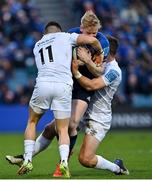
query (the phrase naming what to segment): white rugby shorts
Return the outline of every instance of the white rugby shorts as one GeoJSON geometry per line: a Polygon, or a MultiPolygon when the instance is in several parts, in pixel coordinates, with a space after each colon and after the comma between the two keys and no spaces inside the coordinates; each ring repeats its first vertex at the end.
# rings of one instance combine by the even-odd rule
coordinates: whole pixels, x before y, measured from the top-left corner
{"type": "Polygon", "coordinates": [[[94,121],[90,119],[88,120],[87,118],[85,125],[85,133],[88,134],[92,135],[93,136],[99,141],[101,142],[104,138],[106,134],[108,131],[108,129],[103,127],[105,126],[104,125],[96,121],[94,121]]]}
{"type": "Polygon", "coordinates": [[[71,108],[72,90],[72,86],[69,85],[64,83],[50,82],[37,82],[34,88],[34,90],[31,98],[29,104],[33,111],[39,114],[41,114],[45,112],[45,111],[49,109],[52,110],[56,119],[62,119],[69,118],[71,115],[71,108]]]}

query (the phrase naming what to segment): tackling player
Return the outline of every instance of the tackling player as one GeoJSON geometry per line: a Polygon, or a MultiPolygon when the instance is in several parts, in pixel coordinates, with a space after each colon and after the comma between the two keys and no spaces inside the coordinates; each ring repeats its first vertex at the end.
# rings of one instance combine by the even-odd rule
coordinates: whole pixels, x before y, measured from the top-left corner
{"type": "MultiPolygon", "coordinates": [[[[106,61],[105,70],[104,74],[97,78],[90,79],[81,74],[78,69],[78,64],[75,59],[72,63],[72,70],[73,74],[80,84],[84,88],[89,91],[95,91],[95,94],[91,98],[87,111],[84,118],[86,120],[85,133],[82,146],[81,147],[79,155],[79,161],[83,166],[91,168],[102,169],[106,169],[111,171],[117,174],[124,174],[128,175],[129,171],[124,167],[122,160],[116,159],[113,163],[99,155],[95,155],[98,147],[105,136],[107,132],[110,128],[112,117],[111,102],[116,91],[121,81],[121,71],[115,58],[118,46],[118,42],[117,39],[111,36],[107,36],[110,43],[110,53],[106,61]]],[[[91,61],[91,57],[87,52],[80,48],[78,52],[79,57],[86,63],[90,63],[88,62],[91,61]]]]}
{"type": "MultiPolygon", "coordinates": [[[[86,110],[90,101],[90,99],[94,92],[90,92],[85,90],[85,88],[81,87],[74,78],[74,86],[72,94],[72,115],[70,121],[69,130],[70,128],[70,152],[75,144],[77,136],[77,129],[78,125],[86,110]]],[[[96,15],[91,11],[87,11],[81,19],[81,24],[80,28],[74,28],[68,31],[71,33],[74,32],[91,36],[95,36],[100,42],[103,49],[103,53],[104,57],[106,57],[109,51],[109,43],[107,39],[102,33],[98,32],[101,26],[100,22],[96,15]]],[[[46,148],[47,148],[51,141],[54,137],[56,134],[54,121],[53,123],[48,124],[45,129],[43,133],[37,138],[35,146],[35,150],[33,154],[34,155],[35,155],[40,152],[46,148]]],[[[99,76],[101,73],[102,68],[99,65],[97,68],[91,60],[87,65],[87,67],[85,66],[81,66],[80,68],[80,72],[84,74],[86,76],[90,78],[93,78],[95,74],[95,76],[99,76]],[[91,71],[93,72],[91,73],[89,72],[87,68],[91,71]],[[91,74],[93,73],[94,75],[91,74]]],[[[19,162],[22,158],[21,156],[17,156],[17,158],[12,156],[7,156],[6,159],[11,162],[19,162]]],[[[62,175],[59,170],[59,166],[57,166],[57,172],[56,170],[53,176],[57,177],[62,175]]]]}
{"type": "Polygon", "coordinates": [[[61,28],[59,24],[55,22],[49,22],[45,28],[45,33],[43,37],[36,43],[33,51],[35,56],[35,60],[38,71],[38,75],[36,79],[36,84],[31,98],[29,104],[29,116],[27,126],[25,131],[24,150],[24,161],[22,165],[18,170],[18,174],[22,175],[28,172],[32,171],[33,167],[32,162],[32,157],[35,146],[36,126],[42,116],[46,110],[51,109],[53,112],[55,119],[56,128],[59,138],[59,149],[61,161],[60,165],[60,169],[62,173],[65,177],[70,177],[67,160],[69,153],[69,140],[68,129],[69,121],[71,114],[72,85],[73,83],[71,70],[72,50],[72,45],[90,44],[92,46],[100,52],[102,51],[101,46],[99,42],[96,38],[84,35],[80,35],[75,33],[70,34],[61,32],[61,28]]]}

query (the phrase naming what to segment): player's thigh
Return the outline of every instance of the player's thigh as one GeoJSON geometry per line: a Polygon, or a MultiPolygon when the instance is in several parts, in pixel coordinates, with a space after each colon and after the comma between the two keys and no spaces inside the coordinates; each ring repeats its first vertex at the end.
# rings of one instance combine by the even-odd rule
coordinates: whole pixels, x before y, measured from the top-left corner
{"type": "Polygon", "coordinates": [[[107,132],[107,130],[105,126],[104,125],[104,124],[94,121],[90,119],[88,120],[86,120],[85,129],[85,135],[82,146],[81,147],[81,148],[79,157],[83,158],[82,157],[87,159],[88,158],[92,158],[96,153],[96,151],[100,143],[103,139],[105,136],[107,132]]]}
{"type": "Polygon", "coordinates": [[[76,125],[77,127],[80,121],[84,115],[87,109],[88,105],[86,101],[81,100],[77,99],[73,99],[72,102],[72,110],[70,122],[70,128],[71,128],[76,125]]]}
{"type": "Polygon", "coordinates": [[[90,157],[90,158],[94,156],[96,153],[96,151],[100,143],[103,139],[105,136],[107,132],[108,131],[104,128],[103,124],[100,123],[92,120],[88,120],[86,121],[85,134],[86,134],[84,138],[82,146],[80,152],[80,157],[85,157],[86,159],[90,157]]]}
{"type": "Polygon", "coordinates": [[[54,115],[55,119],[63,119],[70,118],[71,116],[71,109],[72,93],[72,87],[70,85],[63,83],[56,83],[55,88],[54,90],[56,94],[53,99],[51,104],[50,105],[51,110],[53,110],[54,115]]]}
{"type": "Polygon", "coordinates": [[[42,133],[43,136],[48,139],[53,139],[57,134],[55,125],[55,121],[54,118],[51,122],[46,125],[44,131],[42,133]]]}
{"type": "Polygon", "coordinates": [[[31,98],[29,103],[30,107],[34,110],[33,111],[40,114],[45,112],[48,108],[49,109],[51,101],[52,96],[53,84],[49,82],[37,82],[34,88],[34,90],[31,98]]]}
{"type": "Polygon", "coordinates": [[[102,123],[100,123],[96,121],[89,119],[90,120],[86,120],[85,129],[85,133],[92,136],[100,142],[103,140],[108,130],[104,124],[102,123]]]}
{"type": "Polygon", "coordinates": [[[29,114],[28,123],[33,123],[37,124],[41,117],[42,117],[43,113],[36,113],[30,106],[29,108],[29,114]]]}

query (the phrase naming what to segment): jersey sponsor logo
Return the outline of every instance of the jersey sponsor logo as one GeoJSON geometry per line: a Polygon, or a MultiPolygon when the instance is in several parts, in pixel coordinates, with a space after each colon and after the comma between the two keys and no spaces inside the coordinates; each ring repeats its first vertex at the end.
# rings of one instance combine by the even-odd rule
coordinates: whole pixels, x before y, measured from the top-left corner
{"type": "Polygon", "coordinates": [[[40,45],[43,45],[54,42],[55,37],[51,37],[53,38],[47,39],[43,41],[38,42],[37,44],[38,48],[40,45]]]}
{"type": "Polygon", "coordinates": [[[115,70],[113,70],[111,69],[105,76],[107,80],[111,83],[113,81],[118,77],[119,77],[119,73],[115,70]]]}

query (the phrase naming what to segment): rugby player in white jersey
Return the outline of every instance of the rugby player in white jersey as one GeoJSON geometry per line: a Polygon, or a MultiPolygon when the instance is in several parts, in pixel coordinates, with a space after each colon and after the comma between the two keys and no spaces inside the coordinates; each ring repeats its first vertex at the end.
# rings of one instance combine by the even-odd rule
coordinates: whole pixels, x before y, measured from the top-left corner
{"type": "Polygon", "coordinates": [[[60,169],[62,173],[65,177],[70,177],[67,160],[69,153],[69,140],[68,129],[69,121],[71,114],[72,83],[73,84],[71,69],[72,51],[72,46],[75,45],[89,44],[100,51],[102,50],[100,44],[96,38],[83,35],[79,35],[75,33],[70,34],[61,32],[61,28],[59,24],[55,22],[49,22],[45,28],[45,33],[43,37],[36,43],[33,52],[34,52],[35,60],[38,71],[38,75],[36,79],[36,83],[31,99],[29,103],[29,116],[27,126],[25,131],[24,150],[24,161],[22,165],[18,170],[18,174],[21,175],[31,171],[33,169],[32,160],[32,155],[34,151],[35,146],[36,130],[36,126],[38,122],[47,109],[51,109],[54,115],[56,128],[59,138],[59,150],[61,161],[60,165],[60,169]]]}
{"type": "MultiPolygon", "coordinates": [[[[90,100],[90,98],[94,92],[88,91],[87,91],[78,84],[76,80],[75,79],[74,84],[72,102],[72,116],[70,119],[70,123],[69,127],[70,131],[70,149],[71,151],[76,141],[77,135],[77,127],[87,108],[90,100]]],[[[71,33],[76,30],[77,33],[80,33],[85,34],[91,36],[96,36],[96,37],[100,42],[103,49],[103,56],[107,56],[109,49],[109,43],[106,37],[100,32],[98,32],[101,26],[100,22],[96,15],[92,12],[91,11],[87,11],[81,19],[81,24],[80,28],[73,28],[70,30],[70,34],[71,33]]],[[[34,157],[36,155],[48,147],[52,140],[56,134],[55,126],[53,121],[46,126],[44,131],[39,136],[36,140],[35,147],[33,154],[34,157]]],[[[88,75],[93,78],[94,77],[87,69],[87,67],[88,67],[91,72],[92,69],[92,73],[96,76],[99,76],[100,72],[101,74],[102,68],[99,66],[97,66],[91,61],[84,69],[81,65],[81,69],[84,73],[85,72],[86,77],[88,75]]],[[[7,155],[6,158],[11,164],[14,164],[21,165],[24,159],[23,155],[19,155],[15,156],[7,155]]],[[[53,175],[55,177],[59,177],[63,175],[60,171],[60,169],[58,163],[57,166],[56,170],[53,175]]]]}
{"type": "MultiPolygon", "coordinates": [[[[108,130],[110,129],[112,117],[111,102],[116,91],[121,81],[121,71],[115,58],[116,53],[118,45],[117,39],[111,36],[107,36],[110,43],[110,53],[106,61],[105,70],[104,74],[97,78],[91,79],[84,76],[79,72],[78,68],[78,64],[75,59],[72,63],[72,70],[75,77],[78,81],[80,85],[89,91],[95,91],[95,93],[92,97],[86,113],[84,118],[86,121],[85,134],[79,155],[79,161],[83,166],[91,168],[102,169],[106,169],[111,171],[117,174],[124,174],[128,175],[129,171],[125,168],[121,159],[115,159],[114,163],[104,158],[100,155],[95,155],[98,147],[105,136],[108,130]]],[[[81,59],[87,64],[91,59],[91,55],[87,52],[82,49],[79,49],[78,54],[81,59]]]]}

